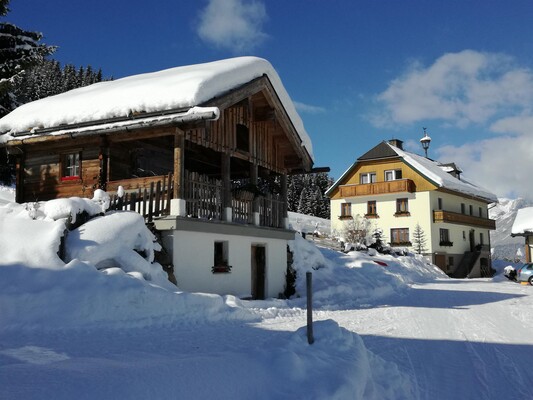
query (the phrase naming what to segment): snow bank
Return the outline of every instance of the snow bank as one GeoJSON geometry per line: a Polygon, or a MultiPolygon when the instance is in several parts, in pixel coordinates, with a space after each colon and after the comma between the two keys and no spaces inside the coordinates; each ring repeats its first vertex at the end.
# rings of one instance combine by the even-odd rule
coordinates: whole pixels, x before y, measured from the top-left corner
{"type": "Polygon", "coordinates": [[[313,299],[317,307],[331,310],[357,307],[395,293],[399,294],[409,288],[411,284],[431,281],[440,278],[448,278],[439,268],[431,264],[427,264],[421,257],[411,256],[396,257],[388,255],[380,255],[372,256],[368,253],[354,251],[346,254],[328,249],[319,249],[312,242],[308,241],[297,235],[295,240],[290,243],[290,248],[293,252],[295,260],[293,266],[297,273],[296,288],[297,296],[305,296],[305,272],[313,272],[313,299]],[[381,266],[377,262],[387,264],[381,266]]]}
{"type": "Polygon", "coordinates": [[[76,259],[94,265],[97,269],[118,268],[126,272],[142,278],[169,289],[176,289],[168,280],[167,274],[163,270],[160,264],[154,262],[154,251],[160,251],[161,247],[155,240],[154,236],[145,226],[144,218],[138,213],[125,211],[112,213],[105,216],[95,218],[68,233],[65,243],[66,252],[66,263],[76,259]]]}
{"type": "Polygon", "coordinates": [[[15,201],[15,188],[6,186],[0,185],[0,205],[15,201]]]}

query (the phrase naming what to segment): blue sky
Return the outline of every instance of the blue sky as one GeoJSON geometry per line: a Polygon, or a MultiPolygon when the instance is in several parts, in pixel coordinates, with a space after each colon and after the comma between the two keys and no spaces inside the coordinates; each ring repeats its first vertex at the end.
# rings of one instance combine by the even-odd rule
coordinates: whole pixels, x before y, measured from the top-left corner
{"type": "Polygon", "coordinates": [[[425,126],[432,139],[429,156],[444,162],[455,161],[464,171],[465,177],[490,189],[499,196],[533,197],[533,180],[529,178],[533,155],[533,5],[530,1],[456,0],[439,1],[391,0],[291,0],[211,0],[183,1],[93,0],[89,2],[73,0],[12,0],[7,20],[24,28],[43,32],[45,43],[59,46],[54,58],[61,62],[102,68],[105,76],[120,77],[182,65],[192,64],[243,55],[254,55],[268,59],[277,71],[297,108],[313,141],[316,166],[329,166],[333,177],[338,178],[357,158],[379,142],[393,137],[403,139],[408,150],[423,153],[418,142],[425,126]]]}

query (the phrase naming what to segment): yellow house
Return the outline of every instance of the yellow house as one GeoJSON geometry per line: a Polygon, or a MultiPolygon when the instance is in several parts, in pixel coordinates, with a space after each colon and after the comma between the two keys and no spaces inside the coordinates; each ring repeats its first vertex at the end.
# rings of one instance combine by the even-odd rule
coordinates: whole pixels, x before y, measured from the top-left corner
{"type": "Polygon", "coordinates": [[[332,234],[341,236],[354,227],[354,221],[362,221],[374,228],[381,228],[389,246],[407,248],[412,251],[416,236],[425,238],[423,255],[451,276],[461,278],[491,275],[490,246],[490,230],[495,230],[495,221],[488,218],[488,205],[498,201],[495,195],[461,178],[462,171],[454,164],[442,164],[425,157],[405,151],[399,139],[379,144],[361,156],[333,185],[326,193],[330,197],[332,234]],[[415,236],[416,227],[421,228],[415,236]]]}

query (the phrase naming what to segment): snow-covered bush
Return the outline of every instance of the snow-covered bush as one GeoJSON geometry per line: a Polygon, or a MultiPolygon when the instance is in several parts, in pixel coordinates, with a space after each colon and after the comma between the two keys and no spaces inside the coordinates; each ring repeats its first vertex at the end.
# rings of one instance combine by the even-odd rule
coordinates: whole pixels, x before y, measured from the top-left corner
{"type": "Polygon", "coordinates": [[[154,236],[146,226],[141,215],[131,212],[112,212],[105,215],[105,210],[109,208],[109,196],[101,190],[96,190],[93,200],[75,197],[59,199],[43,202],[22,204],[10,203],[0,208],[0,248],[4,262],[11,264],[22,264],[41,268],[62,269],[66,263],[76,260],[80,260],[100,270],[117,268],[134,277],[149,281],[163,287],[174,288],[160,264],[154,262],[154,252],[161,249],[154,236]],[[29,237],[28,232],[35,233],[29,237]]]}

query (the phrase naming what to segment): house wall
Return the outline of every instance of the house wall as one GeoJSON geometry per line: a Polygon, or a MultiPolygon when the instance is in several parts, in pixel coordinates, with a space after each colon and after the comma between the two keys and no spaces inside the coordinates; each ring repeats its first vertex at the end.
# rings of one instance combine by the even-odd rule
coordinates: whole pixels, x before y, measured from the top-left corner
{"type": "Polygon", "coordinates": [[[240,297],[249,297],[252,292],[252,256],[251,251],[252,245],[263,245],[266,249],[266,260],[265,293],[267,297],[276,297],[284,291],[287,260],[287,240],[239,235],[227,235],[218,233],[196,232],[178,230],[164,231],[164,245],[171,252],[174,265],[174,272],[180,289],[193,292],[199,292],[216,293],[222,295],[230,294],[240,297]],[[214,263],[214,241],[228,241],[228,263],[232,266],[231,273],[213,273],[211,269],[214,263]]]}
{"type": "Polygon", "coordinates": [[[41,144],[27,146],[23,163],[23,179],[22,198],[18,201],[42,201],[57,198],[76,196],[81,197],[92,197],[94,189],[97,187],[100,168],[99,149],[96,142],[81,141],[77,142],[68,141],[60,143],[50,143],[45,146],[41,144]],[[62,180],[61,162],[62,154],[81,152],[81,172],[80,179],[70,180],[62,180]],[[47,148],[43,151],[43,147],[47,148]]]}
{"type": "Polygon", "coordinates": [[[390,230],[394,228],[408,228],[411,242],[413,241],[413,235],[416,225],[420,225],[425,234],[428,251],[430,251],[429,245],[431,242],[431,227],[432,223],[429,192],[423,192],[407,193],[399,193],[371,196],[361,196],[339,200],[331,200],[331,221],[332,231],[342,235],[343,230],[350,224],[349,220],[342,220],[339,218],[341,211],[341,203],[348,202],[352,202],[352,215],[354,218],[358,215],[362,218],[367,212],[367,205],[368,201],[376,201],[378,218],[372,218],[371,222],[373,226],[378,227],[382,229],[387,243],[391,241],[390,230]],[[396,210],[396,200],[400,198],[407,198],[410,216],[395,216],[396,210]]]}
{"type": "MultiPolygon", "coordinates": [[[[391,170],[402,169],[402,179],[409,179],[413,181],[417,191],[435,190],[436,186],[424,178],[401,160],[393,161],[382,160],[380,161],[367,162],[357,165],[353,171],[346,177],[342,183],[342,185],[360,184],[360,175],[365,173],[376,172],[376,182],[385,182],[385,170],[391,170]]],[[[331,199],[340,199],[340,192],[338,188],[331,195],[331,199]]]]}
{"type": "MultiPolygon", "coordinates": [[[[482,210],[482,218],[488,218],[487,203],[435,190],[421,192],[409,193],[399,193],[371,196],[360,196],[343,199],[331,199],[331,228],[333,234],[342,236],[345,229],[350,226],[351,221],[346,219],[340,219],[342,203],[351,202],[352,217],[359,215],[361,219],[367,212],[367,201],[376,201],[376,205],[378,217],[370,220],[373,226],[383,229],[385,241],[390,243],[391,228],[408,228],[411,243],[413,242],[415,228],[418,223],[423,230],[426,241],[426,254],[432,254],[432,262],[437,263],[446,272],[451,274],[460,263],[465,253],[470,251],[470,230],[474,236],[474,245],[480,244],[480,233],[483,233],[483,245],[490,245],[489,229],[468,225],[433,222],[433,211],[438,209],[439,198],[442,198],[442,210],[461,213],[461,203],[465,204],[466,215],[470,215],[468,206],[473,205],[473,216],[479,216],[479,206],[482,210]],[[397,198],[408,198],[410,216],[395,216],[396,208],[396,202],[397,198]],[[440,229],[449,229],[449,240],[453,242],[453,246],[440,246],[440,229]]],[[[480,274],[480,266],[479,261],[470,275],[474,276],[480,274]]],[[[360,170],[364,172],[371,172],[367,170],[360,170]]]]}

